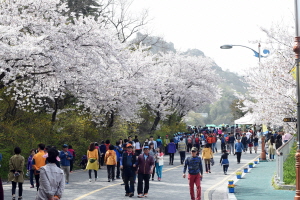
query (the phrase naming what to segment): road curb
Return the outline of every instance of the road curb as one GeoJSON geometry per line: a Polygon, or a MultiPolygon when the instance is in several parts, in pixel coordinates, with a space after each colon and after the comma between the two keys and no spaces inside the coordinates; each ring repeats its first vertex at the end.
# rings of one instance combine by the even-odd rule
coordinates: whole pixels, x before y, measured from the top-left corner
{"type": "MultiPolygon", "coordinates": [[[[235,193],[229,193],[229,191],[227,188],[227,196],[228,200],[237,200],[236,195],[235,197],[235,193]]],[[[258,164],[254,164],[253,167],[253,168],[248,168],[248,174],[254,167],[260,163],[260,161],[258,161],[258,164]]],[[[240,179],[237,179],[235,175],[235,178],[233,180],[235,185],[240,179]]],[[[242,177],[241,175],[242,179],[247,173],[242,172],[242,177]]],[[[261,156],[257,156],[255,159],[255,160],[260,157],[261,156]]],[[[245,167],[249,165],[247,164],[243,166],[245,166],[245,167]]]]}

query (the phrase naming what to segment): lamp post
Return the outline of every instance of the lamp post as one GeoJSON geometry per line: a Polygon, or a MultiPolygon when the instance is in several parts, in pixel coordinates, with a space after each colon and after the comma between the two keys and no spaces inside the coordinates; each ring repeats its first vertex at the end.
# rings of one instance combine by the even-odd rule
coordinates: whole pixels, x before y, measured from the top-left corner
{"type": "MultiPolygon", "coordinates": [[[[260,65],[260,58],[263,57],[268,57],[266,56],[262,56],[260,52],[260,48],[261,46],[259,42],[258,47],[258,52],[251,48],[243,45],[223,45],[219,47],[222,49],[230,49],[234,47],[235,46],[237,46],[247,48],[253,51],[254,52],[254,56],[257,57],[258,57],[259,61],[259,67],[260,65]]],[[[260,157],[261,161],[268,161],[266,160],[265,145],[265,137],[263,134],[261,141],[261,153],[260,157]]],[[[267,49],[263,50],[264,55],[265,54],[269,54],[270,53],[269,50],[265,50],[267,49]]]]}
{"type": "MultiPolygon", "coordinates": [[[[234,47],[235,46],[237,46],[247,48],[253,51],[254,52],[254,56],[257,57],[258,57],[259,61],[260,64],[260,58],[263,57],[268,57],[266,56],[261,55],[260,50],[260,48],[261,46],[259,42],[258,47],[258,52],[251,48],[243,45],[223,45],[219,47],[222,49],[230,49],[234,47]]],[[[263,52],[264,54],[268,54],[270,53],[269,50],[264,49],[263,52]]]]}
{"type": "Polygon", "coordinates": [[[295,200],[300,200],[300,151],[300,105],[299,100],[300,102],[300,97],[299,76],[299,71],[300,51],[300,23],[300,18],[299,14],[300,10],[300,0],[295,0],[295,19],[295,45],[293,48],[294,53],[295,51],[296,71],[296,75],[297,95],[297,152],[295,156],[296,162],[296,193],[294,199],[295,200]]]}

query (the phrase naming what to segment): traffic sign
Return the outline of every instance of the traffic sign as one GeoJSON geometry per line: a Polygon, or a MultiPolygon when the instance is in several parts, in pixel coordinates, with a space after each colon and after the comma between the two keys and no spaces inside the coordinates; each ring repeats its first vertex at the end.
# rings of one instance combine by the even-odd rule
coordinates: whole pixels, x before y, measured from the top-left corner
{"type": "Polygon", "coordinates": [[[283,121],[286,122],[297,122],[297,119],[295,118],[284,118],[283,121]]]}

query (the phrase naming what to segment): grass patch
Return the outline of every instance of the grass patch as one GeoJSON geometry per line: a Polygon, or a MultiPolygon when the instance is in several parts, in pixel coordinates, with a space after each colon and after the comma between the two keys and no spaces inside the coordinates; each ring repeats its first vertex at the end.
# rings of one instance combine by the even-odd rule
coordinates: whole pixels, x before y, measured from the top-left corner
{"type": "Polygon", "coordinates": [[[286,160],[283,165],[283,180],[285,184],[290,185],[295,185],[296,183],[296,172],[295,161],[296,163],[295,156],[297,148],[297,146],[296,142],[295,142],[291,150],[290,154],[286,160]]]}

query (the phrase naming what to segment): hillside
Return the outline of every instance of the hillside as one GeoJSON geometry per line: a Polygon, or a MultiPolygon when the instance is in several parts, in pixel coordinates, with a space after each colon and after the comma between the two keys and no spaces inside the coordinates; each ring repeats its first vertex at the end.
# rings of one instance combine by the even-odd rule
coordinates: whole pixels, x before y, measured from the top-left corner
{"type": "MultiPolygon", "coordinates": [[[[243,83],[243,78],[236,73],[228,71],[229,70],[224,71],[221,67],[216,64],[212,67],[216,72],[210,76],[214,79],[221,79],[222,81],[220,85],[219,85],[222,90],[222,96],[217,102],[194,109],[194,112],[188,115],[188,121],[186,121],[187,124],[196,123],[200,123],[191,125],[198,125],[213,124],[217,125],[222,124],[232,124],[234,120],[233,111],[230,107],[237,98],[234,95],[235,91],[243,94],[247,92],[247,84],[243,83]],[[208,113],[208,117],[204,118],[200,117],[197,113],[208,113]]],[[[145,35],[138,33],[136,37],[132,42],[137,44],[141,42],[149,46],[152,53],[166,52],[169,51],[176,52],[173,42],[167,42],[160,37],[151,36],[145,35]]],[[[181,54],[193,56],[205,56],[204,52],[198,49],[189,49],[181,54]]],[[[234,116],[238,118],[242,116],[234,116]]]]}

